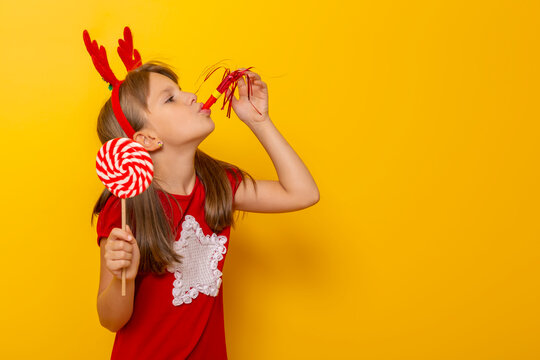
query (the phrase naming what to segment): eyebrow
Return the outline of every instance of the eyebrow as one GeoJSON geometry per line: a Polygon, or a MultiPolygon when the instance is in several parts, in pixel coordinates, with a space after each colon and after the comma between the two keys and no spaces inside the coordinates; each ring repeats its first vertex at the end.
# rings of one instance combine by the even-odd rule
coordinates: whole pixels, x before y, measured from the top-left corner
{"type": "Polygon", "coordinates": [[[158,94],[155,101],[156,103],[160,101],[160,100],[164,93],[170,92],[176,89],[179,89],[181,92],[181,89],[179,85],[176,86],[178,87],[175,87],[171,85],[169,85],[160,92],[158,94]]]}
{"type": "Polygon", "coordinates": [[[176,89],[174,88],[176,87],[171,86],[167,86],[166,88],[161,91],[158,95],[158,98],[160,98],[164,93],[169,92],[176,89]]]}

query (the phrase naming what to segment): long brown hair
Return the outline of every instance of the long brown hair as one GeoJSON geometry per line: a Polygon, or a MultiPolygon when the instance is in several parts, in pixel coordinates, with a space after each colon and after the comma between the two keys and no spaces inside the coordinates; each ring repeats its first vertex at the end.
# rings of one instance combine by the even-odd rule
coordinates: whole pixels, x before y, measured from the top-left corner
{"type": "MultiPolygon", "coordinates": [[[[137,241],[141,253],[139,268],[140,272],[164,273],[168,265],[177,262],[181,263],[181,256],[176,253],[173,248],[173,243],[177,234],[171,223],[172,219],[167,218],[157,191],[165,192],[155,181],[142,193],[132,198],[126,198],[126,210],[127,222],[130,226],[137,241]]],[[[229,172],[238,180],[244,180],[246,176],[253,178],[250,174],[232,164],[213,158],[199,149],[195,153],[194,164],[196,175],[205,188],[205,220],[211,230],[217,233],[227,227],[235,225],[231,184],[225,172],[229,172]],[[238,177],[233,170],[238,171],[238,177]]],[[[178,85],[178,78],[174,71],[165,63],[155,60],[147,62],[141,66],[129,72],[119,89],[120,104],[123,112],[136,133],[143,128],[146,120],[145,115],[147,108],[147,98],[149,91],[149,75],[151,71],[168,77],[178,85]]],[[[103,106],[99,114],[97,124],[97,133],[102,144],[112,139],[127,136],[118,123],[113,112],[110,97],[103,106]]],[[[91,222],[92,226],[94,217],[100,213],[112,193],[105,187],[92,211],[91,222]]],[[[172,196],[167,196],[169,203],[171,198],[178,203],[172,196]]]]}

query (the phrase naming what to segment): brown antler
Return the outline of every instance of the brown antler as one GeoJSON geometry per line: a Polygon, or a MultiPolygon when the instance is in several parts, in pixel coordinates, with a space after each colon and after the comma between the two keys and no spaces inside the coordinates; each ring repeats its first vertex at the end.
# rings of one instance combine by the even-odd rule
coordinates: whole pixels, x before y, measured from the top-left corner
{"type": "Polygon", "coordinates": [[[83,33],[83,37],[87,50],[91,57],[94,65],[96,69],[102,77],[104,81],[108,82],[112,86],[118,85],[119,81],[114,74],[111,69],[108,62],[105,48],[102,46],[98,47],[96,40],[91,41],[88,31],[84,29],[83,33]]]}
{"type": "Polygon", "coordinates": [[[119,55],[128,71],[135,69],[142,65],[140,53],[137,50],[133,48],[133,38],[130,29],[127,25],[124,29],[124,39],[119,39],[118,41],[119,45],[117,49],[119,55]]]}

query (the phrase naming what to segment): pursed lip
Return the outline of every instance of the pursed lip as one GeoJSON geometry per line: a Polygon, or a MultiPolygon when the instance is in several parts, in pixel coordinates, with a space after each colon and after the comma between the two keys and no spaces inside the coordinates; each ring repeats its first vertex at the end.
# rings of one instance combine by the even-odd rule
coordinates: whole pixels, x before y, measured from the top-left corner
{"type": "Polygon", "coordinates": [[[198,112],[200,113],[200,112],[204,111],[206,115],[207,113],[208,115],[211,114],[211,109],[204,109],[203,111],[202,107],[205,105],[203,103],[199,103],[200,105],[198,112]]]}

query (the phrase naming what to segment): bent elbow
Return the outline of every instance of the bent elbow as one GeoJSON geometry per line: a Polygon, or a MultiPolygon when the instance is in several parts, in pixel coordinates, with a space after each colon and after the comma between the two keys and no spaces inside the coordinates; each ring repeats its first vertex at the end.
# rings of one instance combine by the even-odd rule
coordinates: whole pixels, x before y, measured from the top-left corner
{"type": "Polygon", "coordinates": [[[320,198],[320,194],[317,188],[316,194],[314,198],[314,201],[312,205],[313,205],[319,202],[320,198]]]}
{"type": "Polygon", "coordinates": [[[118,332],[127,322],[128,321],[123,321],[119,319],[107,319],[100,317],[99,318],[99,319],[101,326],[105,328],[114,333],[118,332]]]}
{"type": "Polygon", "coordinates": [[[308,203],[309,205],[307,206],[312,206],[319,202],[320,198],[320,195],[318,189],[316,189],[314,193],[310,198],[309,202],[308,203]]]}
{"type": "Polygon", "coordinates": [[[299,206],[300,209],[304,209],[312,206],[319,202],[320,197],[318,191],[313,195],[304,199],[299,206]]]}
{"type": "Polygon", "coordinates": [[[120,328],[117,326],[116,326],[110,322],[108,322],[100,318],[100,322],[101,326],[114,333],[116,333],[120,328]]]}

